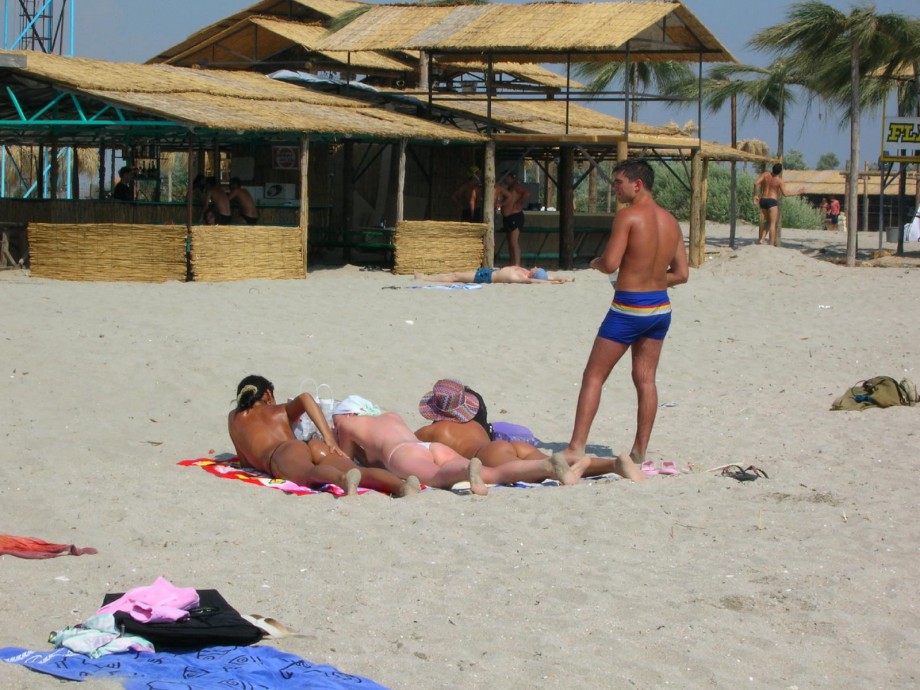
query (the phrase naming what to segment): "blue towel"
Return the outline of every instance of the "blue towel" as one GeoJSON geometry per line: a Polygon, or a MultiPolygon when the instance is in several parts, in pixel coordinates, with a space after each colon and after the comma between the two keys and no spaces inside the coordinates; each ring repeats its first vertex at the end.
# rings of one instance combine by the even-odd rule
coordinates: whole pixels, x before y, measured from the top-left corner
{"type": "Polygon", "coordinates": [[[329,690],[386,690],[383,686],[364,678],[343,673],[330,666],[315,665],[296,656],[265,646],[215,646],[192,652],[176,653],[165,652],[151,653],[130,652],[110,655],[96,659],[61,648],[48,652],[9,647],[0,649],[0,660],[19,665],[63,679],[81,681],[88,678],[119,678],[126,690],[189,689],[201,690],[237,688],[241,690],[272,690],[279,688],[329,690]]]}

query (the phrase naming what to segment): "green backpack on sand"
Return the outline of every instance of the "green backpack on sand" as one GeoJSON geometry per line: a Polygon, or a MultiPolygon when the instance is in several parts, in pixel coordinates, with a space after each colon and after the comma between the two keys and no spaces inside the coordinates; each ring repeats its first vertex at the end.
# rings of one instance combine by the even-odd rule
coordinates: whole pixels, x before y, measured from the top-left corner
{"type": "Polygon", "coordinates": [[[900,383],[888,376],[878,376],[859,382],[834,401],[830,409],[850,411],[855,410],[861,410],[871,407],[878,407],[882,408],[900,405],[912,406],[918,402],[918,393],[916,385],[908,379],[903,379],[900,383]]]}

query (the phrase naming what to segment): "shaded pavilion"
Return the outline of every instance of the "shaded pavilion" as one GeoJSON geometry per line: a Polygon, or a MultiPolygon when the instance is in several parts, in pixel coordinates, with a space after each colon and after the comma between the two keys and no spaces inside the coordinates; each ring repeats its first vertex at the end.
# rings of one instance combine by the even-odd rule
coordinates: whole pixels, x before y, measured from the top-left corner
{"type": "MultiPolygon", "coordinates": [[[[576,156],[587,159],[594,170],[604,158],[624,159],[631,148],[665,161],[689,156],[692,182],[691,263],[696,266],[703,256],[705,211],[702,190],[707,160],[750,160],[728,147],[710,146],[686,136],[670,140],[663,131],[652,134],[625,118],[622,131],[586,134],[573,131],[572,114],[575,101],[587,100],[571,77],[572,64],[589,61],[679,61],[702,62],[735,62],[734,58],[681,2],[540,3],[524,5],[406,6],[368,6],[355,3],[297,1],[260,3],[191,35],[186,41],[157,55],[151,61],[222,66],[266,71],[302,57],[314,73],[336,66],[327,61],[336,57],[345,82],[362,73],[365,83],[398,89],[425,98],[428,117],[456,109],[440,107],[448,100],[484,104],[485,113],[476,115],[477,128],[489,137],[485,167],[487,194],[491,194],[496,146],[505,158],[559,159],[558,180],[572,179],[576,156]],[[501,123],[500,103],[511,100],[518,109],[525,100],[542,101],[555,100],[565,104],[562,132],[555,127],[547,131],[511,131],[501,123]],[[320,24],[365,10],[344,27],[317,40],[320,24]],[[407,65],[411,71],[377,71],[379,57],[407,65]],[[565,64],[564,77],[539,66],[543,63],[565,64]],[[291,23],[314,23],[312,28],[296,29],[291,23]]],[[[568,213],[575,187],[562,183],[557,206],[564,211],[560,220],[560,262],[568,268],[573,244],[573,213],[568,213]]],[[[591,99],[623,102],[624,116],[633,100],[667,100],[667,96],[630,92],[628,83],[623,90],[606,92],[591,99]]],[[[490,218],[489,242],[495,237],[490,218]]]]}
{"type": "MultiPolygon", "coordinates": [[[[377,5],[325,39],[317,48],[356,51],[418,50],[420,54],[420,89],[432,107],[448,100],[484,101],[486,119],[492,121],[492,111],[502,101],[526,101],[528,95],[498,95],[493,88],[493,66],[499,62],[564,64],[569,79],[574,62],[618,62],[677,61],[698,63],[700,73],[704,62],[737,62],[734,58],[682,2],[611,2],[607,3],[539,3],[520,5],[409,6],[377,5]],[[487,65],[483,89],[475,94],[443,94],[425,76],[428,64],[476,58],[487,65]]],[[[624,132],[586,135],[570,131],[572,103],[588,97],[568,87],[558,98],[565,104],[565,124],[562,133],[502,133],[490,125],[485,132],[490,138],[486,154],[484,207],[490,207],[495,177],[495,148],[514,149],[526,155],[538,149],[559,151],[559,180],[573,179],[576,146],[591,145],[599,158],[591,157],[592,166],[603,156],[615,154],[617,160],[625,159],[631,147],[661,158],[673,158],[681,151],[691,153],[691,214],[690,251],[691,265],[700,265],[705,241],[703,195],[704,164],[702,141],[639,141],[642,134],[625,116],[633,100],[667,100],[666,96],[630,92],[628,79],[623,90],[598,94],[601,99],[624,103],[624,132]]],[[[560,233],[560,265],[570,268],[574,236],[573,186],[567,183],[559,185],[560,233]]],[[[703,115],[698,100],[698,121],[703,115]]]]}
{"type": "MultiPolygon", "coordinates": [[[[221,148],[283,145],[292,150],[297,161],[282,173],[302,191],[299,207],[278,210],[296,214],[293,228],[280,224],[263,226],[259,242],[240,229],[237,240],[247,253],[236,266],[260,263],[253,260],[260,242],[270,245],[273,235],[286,239],[285,255],[300,257],[285,275],[305,276],[311,205],[309,172],[317,167],[310,158],[328,153],[329,142],[344,138],[383,142],[428,142],[440,146],[451,143],[478,144],[484,140],[479,134],[409,117],[335,95],[312,92],[252,72],[188,69],[164,65],[142,65],[63,57],[26,51],[0,51],[0,127],[5,145],[48,147],[53,151],[61,147],[144,150],[189,152],[189,180],[201,169],[193,164],[210,151],[213,166],[219,166],[221,148]]],[[[51,200],[4,199],[0,202],[6,222],[44,222],[50,226],[36,235],[30,231],[30,240],[50,236],[48,246],[69,233],[70,248],[79,254],[79,225],[108,225],[131,249],[131,236],[155,242],[170,233],[160,232],[165,226],[182,227],[182,232],[168,235],[173,246],[181,234],[181,253],[184,258],[187,229],[192,245],[192,275],[206,275],[205,265],[195,266],[195,250],[215,241],[204,228],[196,231],[191,194],[184,204],[185,224],[177,223],[175,204],[122,204],[106,200],[74,201],[56,199],[58,168],[55,154],[49,168],[51,200]]],[[[100,165],[100,178],[104,177],[104,165],[100,165]]]]}

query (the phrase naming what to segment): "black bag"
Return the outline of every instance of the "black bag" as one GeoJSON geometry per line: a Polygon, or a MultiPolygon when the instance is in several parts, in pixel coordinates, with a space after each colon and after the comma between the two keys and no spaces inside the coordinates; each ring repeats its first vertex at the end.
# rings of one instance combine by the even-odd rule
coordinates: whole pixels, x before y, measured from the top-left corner
{"type": "MultiPolygon", "coordinates": [[[[151,642],[156,649],[193,650],[210,646],[225,645],[237,646],[254,644],[262,639],[262,631],[244,618],[227,602],[216,589],[197,590],[200,599],[198,607],[190,610],[190,617],[180,621],[161,623],[143,623],[133,619],[128,612],[114,612],[115,623],[128,634],[138,635],[151,642]]],[[[103,606],[123,597],[123,593],[110,593],[104,596],[103,606]]]]}

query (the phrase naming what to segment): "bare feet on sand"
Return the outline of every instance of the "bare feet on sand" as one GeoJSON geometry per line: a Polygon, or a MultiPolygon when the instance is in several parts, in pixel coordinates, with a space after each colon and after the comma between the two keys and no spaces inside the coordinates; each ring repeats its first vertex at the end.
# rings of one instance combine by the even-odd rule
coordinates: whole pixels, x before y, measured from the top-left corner
{"type": "Polygon", "coordinates": [[[353,496],[357,495],[357,489],[361,479],[361,475],[360,470],[356,468],[351,468],[345,475],[345,496],[353,496]]]}
{"type": "Polygon", "coordinates": [[[469,475],[470,489],[473,494],[484,496],[488,494],[488,488],[481,476],[482,466],[481,460],[477,458],[471,458],[468,469],[469,475]]]}
{"type": "Polygon", "coordinates": [[[556,477],[560,484],[568,486],[576,484],[590,463],[590,458],[584,456],[572,458],[564,451],[555,453],[550,457],[549,462],[556,477]]]}
{"type": "Polygon", "coordinates": [[[404,482],[398,495],[404,497],[417,494],[421,491],[421,487],[420,482],[416,476],[410,475],[404,482]]]}
{"type": "Polygon", "coordinates": [[[620,454],[614,464],[614,472],[627,479],[634,481],[645,481],[647,478],[636,463],[631,459],[629,455],[620,454]]]}

